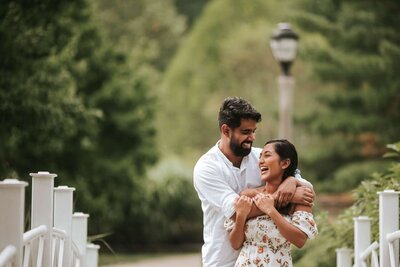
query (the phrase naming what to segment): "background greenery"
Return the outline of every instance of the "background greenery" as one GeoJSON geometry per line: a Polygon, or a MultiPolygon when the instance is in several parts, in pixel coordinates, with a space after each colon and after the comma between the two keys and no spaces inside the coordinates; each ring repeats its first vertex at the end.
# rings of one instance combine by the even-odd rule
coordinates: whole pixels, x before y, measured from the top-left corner
{"type": "Polygon", "coordinates": [[[299,55],[292,69],[296,82],[294,109],[294,142],[301,156],[300,166],[304,177],[313,182],[318,193],[356,191],[356,204],[331,224],[323,211],[317,210],[320,236],[306,248],[295,252],[295,260],[307,267],[313,258],[316,266],[333,266],[334,247],[351,243],[349,218],[365,209],[360,205],[371,205],[365,212],[373,214],[374,192],[388,185],[399,188],[393,181],[399,174],[391,159],[383,158],[387,145],[399,141],[400,123],[400,78],[398,74],[400,58],[399,16],[400,4],[396,1],[351,0],[301,1],[246,0],[151,0],[113,1],[61,0],[21,1],[6,0],[0,2],[0,177],[17,177],[31,182],[28,173],[45,170],[57,173],[56,184],[75,186],[75,210],[90,213],[89,234],[110,233],[105,239],[116,250],[131,251],[202,242],[202,216],[198,199],[192,185],[192,169],[198,157],[218,140],[217,114],[220,103],[227,96],[237,95],[248,99],[264,115],[257,131],[257,147],[277,135],[278,113],[278,97],[276,79],[280,72],[269,48],[269,37],[278,22],[289,21],[301,37],[299,55]],[[357,202],[362,197],[369,201],[357,202]]]}

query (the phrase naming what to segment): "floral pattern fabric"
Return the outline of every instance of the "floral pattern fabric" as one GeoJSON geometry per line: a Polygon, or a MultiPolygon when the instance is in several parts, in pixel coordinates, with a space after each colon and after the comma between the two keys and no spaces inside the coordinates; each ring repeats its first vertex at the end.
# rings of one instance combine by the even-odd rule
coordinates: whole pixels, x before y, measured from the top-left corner
{"type": "MultiPolygon", "coordinates": [[[[271,218],[267,215],[262,215],[247,221],[245,228],[245,241],[236,262],[235,267],[289,267],[293,266],[290,250],[291,243],[284,238],[280,233],[277,227],[271,218]]],[[[292,215],[284,215],[285,219],[305,233],[310,240],[318,233],[316,224],[311,213],[303,211],[297,211],[292,215]]],[[[228,232],[232,230],[235,222],[231,219],[225,219],[225,227],[228,232]]]]}

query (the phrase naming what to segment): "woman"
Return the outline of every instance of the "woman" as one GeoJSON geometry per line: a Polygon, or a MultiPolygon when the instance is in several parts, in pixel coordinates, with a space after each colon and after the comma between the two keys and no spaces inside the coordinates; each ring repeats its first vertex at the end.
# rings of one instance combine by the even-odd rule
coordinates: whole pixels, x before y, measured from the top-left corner
{"type": "Polygon", "coordinates": [[[273,194],[285,178],[293,176],[297,167],[297,153],[295,147],[291,143],[286,140],[272,140],[266,143],[260,155],[259,164],[261,172],[261,178],[266,184],[255,197],[251,198],[242,194],[235,203],[236,215],[235,221],[231,219],[225,220],[225,226],[229,233],[229,237],[231,244],[234,249],[242,248],[236,262],[235,267],[259,266],[268,267],[283,266],[287,267],[292,266],[292,261],[290,251],[291,243],[300,248],[305,244],[307,238],[312,239],[317,233],[317,228],[313,218],[311,207],[299,204],[293,205],[291,213],[288,208],[277,210],[274,206],[273,194]],[[250,219],[246,223],[246,218],[250,211],[253,201],[265,215],[250,219]]]}

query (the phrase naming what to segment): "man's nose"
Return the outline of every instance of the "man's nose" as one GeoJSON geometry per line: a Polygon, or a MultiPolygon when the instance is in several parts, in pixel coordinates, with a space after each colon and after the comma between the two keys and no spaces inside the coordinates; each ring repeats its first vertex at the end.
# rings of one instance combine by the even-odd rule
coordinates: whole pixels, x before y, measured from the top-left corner
{"type": "Polygon", "coordinates": [[[254,133],[250,133],[248,136],[248,140],[254,141],[255,139],[255,133],[253,132],[254,133]]]}

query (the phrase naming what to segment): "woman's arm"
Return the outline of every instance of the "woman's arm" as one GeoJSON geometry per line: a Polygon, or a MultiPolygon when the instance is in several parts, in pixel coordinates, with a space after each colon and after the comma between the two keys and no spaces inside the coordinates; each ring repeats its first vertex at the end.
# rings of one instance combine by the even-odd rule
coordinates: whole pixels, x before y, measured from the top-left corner
{"type": "Polygon", "coordinates": [[[246,196],[241,196],[241,197],[237,199],[234,205],[235,205],[236,215],[235,219],[235,223],[232,230],[231,230],[229,234],[229,238],[232,248],[236,249],[237,250],[242,247],[245,237],[244,228],[246,223],[247,217],[251,209],[252,205],[252,199],[246,196]]]}
{"type": "MultiPolygon", "coordinates": [[[[282,236],[286,238],[289,242],[293,244],[299,248],[303,247],[307,239],[307,235],[302,231],[293,225],[289,222],[278,212],[274,206],[274,200],[272,195],[259,194],[255,197],[254,201],[259,208],[268,215],[269,215],[276,225],[282,236]]],[[[296,210],[302,210],[311,212],[311,208],[307,206],[299,206],[300,207],[296,207],[296,210]]]]}

